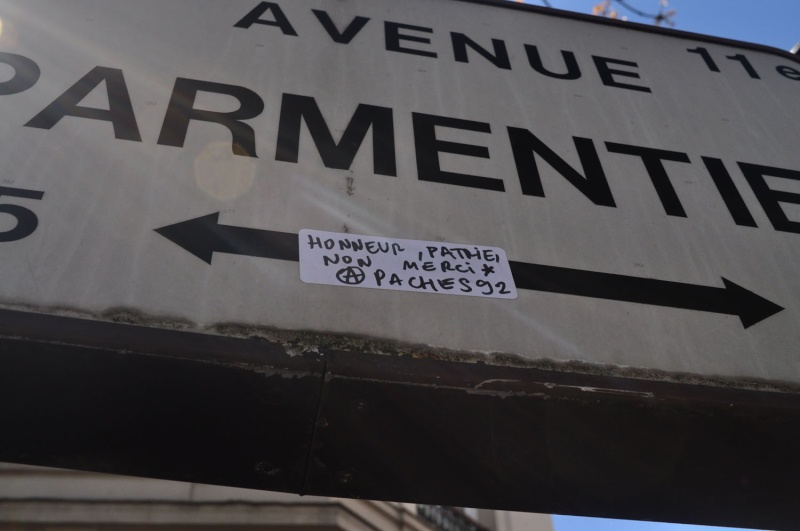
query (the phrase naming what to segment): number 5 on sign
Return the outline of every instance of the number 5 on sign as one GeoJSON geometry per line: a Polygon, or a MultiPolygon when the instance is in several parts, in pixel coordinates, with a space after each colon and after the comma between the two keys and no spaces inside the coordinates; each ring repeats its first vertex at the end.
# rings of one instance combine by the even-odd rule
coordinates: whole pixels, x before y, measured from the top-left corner
{"type": "MultiPolygon", "coordinates": [[[[28,236],[34,232],[38,225],[38,219],[35,213],[29,209],[18,205],[8,204],[0,204],[0,213],[4,213],[9,214],[16,219],[16,226],[6,231],[0,233],[0,242],[8,242],[20,240],[28,236]]],[[[45,192],[0,186],[0,197],[5,196],[22,198],[27,199],[41,200],[45,192]]]]}

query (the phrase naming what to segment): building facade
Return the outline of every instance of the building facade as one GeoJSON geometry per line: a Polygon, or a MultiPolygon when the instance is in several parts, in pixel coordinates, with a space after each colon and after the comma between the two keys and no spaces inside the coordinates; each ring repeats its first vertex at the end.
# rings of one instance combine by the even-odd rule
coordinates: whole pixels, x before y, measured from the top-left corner
{"type": "Polygon", "coordinates": [[[278,530],[303,531],[553,531],[549,516],[501,511],[453,508],[402,503],[309,496],[143,478],[128,477],[12,464],[0,464],[0,531],[81,531],[194,530],[213,531],[278,530]]]}

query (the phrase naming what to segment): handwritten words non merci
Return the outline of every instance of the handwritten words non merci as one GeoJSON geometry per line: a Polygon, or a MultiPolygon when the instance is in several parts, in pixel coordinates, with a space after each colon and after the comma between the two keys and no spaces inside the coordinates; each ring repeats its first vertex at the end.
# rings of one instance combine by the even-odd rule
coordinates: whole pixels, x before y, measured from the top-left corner
{"type": "Polygon", "coordinates": [[[437,242],[383,238],[305,230],[300,232],[300,250],[301,278],[303,282],[345,286],[501,298],[516,298],[516,291],[504,250],[498,248],[472,245],[468,246],[437,242]]]}

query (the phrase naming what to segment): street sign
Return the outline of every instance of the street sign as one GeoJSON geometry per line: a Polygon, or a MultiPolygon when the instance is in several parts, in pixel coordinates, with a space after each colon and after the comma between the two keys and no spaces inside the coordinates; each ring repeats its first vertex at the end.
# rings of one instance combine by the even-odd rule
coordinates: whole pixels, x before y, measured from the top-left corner
{"type": "MultiPolygon", "coordinates": [[[[775,49],[491,0],[229,0],[29,0],[0,2],[0,306],[4,340],[15,347],[6,375],[30,375],[33,359],[83,362],[71,377],[92,386],[88,367],[98,367],[132,401],[148,386],[118,375],[159,373],[165,380],[152,386],[160,401],[188,397],[169,411],[190,409],[205,388],[177,376],[183,374],[204,382],[212,365],[223,367],[230,408],[214,410],[214,420],[259,418],[260,408],[235,393],[250,391],[295,427],[278,448],[298,454],[292,474],[265,459],[224,462],[198,479],[303,492],[313,474],[330,475],[333,495],[414,496],[412,476],[394,492],[380,481],[361,488],[346,464],[336,471],[311,458],[329,421],[370,414],[369,406],[342,413],[327,392],[350,399],[351,385],[405,405],[400,420],[457,430],[458,415],[416,416],[423,396],[449,404],[442,389],[470,389],[448,405],[477,404],[473,420],[482,426],[462,438],[481,449],[480,433],[513,434],[512,419],[531,414],[530,426],[545,425],[552,416],[532,402],[553,396],[588,407],[571,417],[594,437],[615,436],[614,418],[637,431],[641,402],[620,414],[616,399],[665,404],[657,427],[688,448],[688,432],[701,444],[679,476],[692,485],[714,453],[701,442],[729,440],[694,418],[702,410],[763,441],[792,441],[769,430],[793,425],[800,374],[800,278],[800,153],[793,145],[800,113],[800,60],[775,49]],[[277,375],[308,375],[302,391],[287,380],[276,386],[296,398],[297,415],[290,415],[242,370],[263,355],[277,375]],[[714,409],[735,399],[762,407],[740,414],[714,409]],[[764,409],[788,415],[764,428],[764,409]],[[111,321],[142,326],[125,333],[111,321]],[[142,354],[143,360],[114,357],[127,352],[142,354]],[[418,394],[404,395],[412,381],[418,394]],[[163,361],[162,373],[148,364],[163,361]]],[[[490,462],[495,480],[449,486],[464,491],[448,501],[472,506],[510,499],[511,508],[530,509],[527,491],[512,499],[503,477],[536,469],[531,460],[490,462]],[[490,496],[470,498],[470,492],[497,487],[490,496]]],[[[142,446],[140,469],[129,470],[121,454],[91,466],[132,472],[190,479],[197,470],[176,441],[159,464],[147,461],[162,445],[142,446]]],[[[56,454],[31,442],[53,439],[38,432],[25,439],[22,409],[0,410],[22,437],[4,455],[23,460],[56,454]]],[[[215,456],[234,451],[211,430],[172,432],[181,422],[164,417],[159,434],[172,441],[214,440],[215,456]]],[[[668,471],[654,460],[647,478],[581,471],[584,487],[600,477],[623,477],[636,488],[668,471]]],[[[570,492],[584,512],[599,513],[590,494],[570,492]]],[[[609,514],[652,517],[645,505],[632,504],[609,514]]],[[[562,441],[550,459],[588,454],[562,441]]],[[[506,453],[493,446],[482,455],[523,455],[510,435],[506,453]]],[[[667,451],[641,431],[641,448],[662,456],[667,451]]],[[[73,453],[70,459],[40,463],[70,465],[93,462],[73,453]]],[[[530,431],[524,440],[551,442],[560,438],[530,431]]],[[[456,466],[427,461],[412,473],[456,466]]],[[[78,431],[94,441],[98,424],[87,423],[78,431]]],[[[272,426],[261,418],[257,437],[267,437],[272,426]]],[[[64,401],[78,412],[94,401],[64,401]]],[[[131,418],[152,406],[131,403],[131,418]]],[[[119,426],[104,436],[134,437],[119,426]]],[[[26,378],[7,376],[6,390],[26,378]]],[[[677,518],[698,522],[690,508],[677,518]]]]}
{"type": "Polygon", "coordinates": [[[649,32],[543,13],[444,0],[339,4],[320,2],[141,2],[32,0],[3,11],[2,155],[3,306],[49,313],[65,308],[97,319],[113,308],[189,323],[201,331],[222,322],[378,338],[451,349],[478,360],[488,351],[518,356],[520,364],[547,360],[692,374],[706,378],[800,383],[800,368],[795,359],[800,287],[794,276],[799,228],[800,156],[790,143],[799,113],[800,65],[786,54],[728,43],[704,43],[688,35],[649,32]],[[238,250],[223,227],[272,231],[290,248],[303,230],[504,249],[520,296],[505,300],[432,295],[432,288],[393,292],[302,282],[302,261],[280,260],[254,235],[238,250]],[[199,251],[169,235],[189,226],[211,231],[220,247],[199,251]]]}

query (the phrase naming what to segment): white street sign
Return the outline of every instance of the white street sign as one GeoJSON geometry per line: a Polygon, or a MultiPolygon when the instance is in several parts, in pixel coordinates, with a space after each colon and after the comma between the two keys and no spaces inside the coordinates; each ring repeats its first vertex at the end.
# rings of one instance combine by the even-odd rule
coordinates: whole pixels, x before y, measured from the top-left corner
{"type": "Polygon", "coordinates": [[[447,0],[298,0],[273,2],[190,0],[0,0],[0,272],[0,305],[6,308],[107,319],[121,311],[206,332],[221,324],[371,337],[459,351],[464,358],[495,362],[497,354],[517,356],[520,364],[571,362],[570,369],[623,370],[648,378],[690,374],[704,379],[800,384],[800,275],[800,151],[794,147],[800,115],[800,62],[775,50],[500,3],[447,0]],[[345,254],[342,241],[398,246],[396,261],[371,264],[360,283],[358,271],[335,266],[312,242],[331,239],[341,259],[364,266],[375,253],[345,254]],[[475,293],[454,293],[466,283],[475,293]]]}

